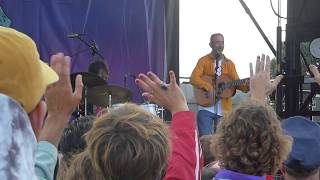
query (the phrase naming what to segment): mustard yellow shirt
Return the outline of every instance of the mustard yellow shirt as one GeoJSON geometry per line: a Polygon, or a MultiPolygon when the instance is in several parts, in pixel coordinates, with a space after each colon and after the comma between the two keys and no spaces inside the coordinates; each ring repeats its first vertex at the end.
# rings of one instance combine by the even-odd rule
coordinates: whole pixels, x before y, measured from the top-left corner
{"type": "MultiPolygon", "coordinates": [[[[199,59],[199,60],[191,75],[190,83],[194,86],[198,88],[202,88],[208,91],[212,91],[213,89],[212,85],[202,80],[201,77],[205,75],[214,77],[213,76],[215,73],[215,60],[212,54],[207,54],[199,59]]],[[[234,64],[230,59],[226,58],[225,57],[224,61],[221,66],[222,70],[221,74],[229,76],[232,80],[239,80],[239,76],[238,75],[234,64]]],[[[222,98],[222,105],[223,113],[227,113],[231,111],[232,109],[232,103],[231,98],[222,98]]],[[[245,92],[249,91],[249,86],[243,84],[236,88],[238,89],[245,92]]]]}

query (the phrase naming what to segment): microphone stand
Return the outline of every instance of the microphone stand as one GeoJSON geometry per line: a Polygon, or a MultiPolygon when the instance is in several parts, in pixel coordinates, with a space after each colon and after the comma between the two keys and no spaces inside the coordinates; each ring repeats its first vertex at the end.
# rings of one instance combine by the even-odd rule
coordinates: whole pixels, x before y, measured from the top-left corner
{"type": "Polygon", "coordinates": [[[92,55],[94,56],[96,53],[100,58],[104,59],[103,55],[99,53],[99,52],[95,44],[95,43],[92,45],[87,42],[82,38],[80,37],[82,36],[76,36],[77,40],[78,39],[86,45],[92,50],[92,55]]]}
{"type": "Polygon", "coordinates": [[[217,99],[217,91],[216,93],[218,83],[217,82],[218,77],[217,72],[219,67],[219,63],[221,56],[220,54],[216,53],[217,54],[213,54],[213,55],[215,59],[215,73],[212,80],[213,82],[214,87],[213,90],[213,99],[215,103],[217,99]]]}

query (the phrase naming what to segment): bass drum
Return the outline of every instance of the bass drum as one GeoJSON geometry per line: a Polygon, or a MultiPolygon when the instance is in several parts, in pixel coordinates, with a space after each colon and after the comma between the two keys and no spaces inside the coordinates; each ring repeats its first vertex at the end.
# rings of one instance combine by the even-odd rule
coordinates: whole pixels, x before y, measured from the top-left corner
{"type": "Polygon", "coordinates": [[[120,103],[116,104],[113,104],[111,107],[111,111],[113,109],[117,109],[125,105],[126,104],[120,103]]]}
{"type": "Polygon", "coordinates": [[[140,105],[144,110],[149,112],[153,114],[154,115],[158,116],[158,106],[155,104],[145,103],[147,104],[142,104],[140,105]]]}
{"type": "MultiPolygon", "coordinates": [[[[159,117],[159,113],[160,107],[159,109],[158,105],[149,103],[145,103],[138,106],[142,107],[145,111],[152,113],[151,114],[155,115],[159,117]]],[[[111,110],[113,109],[117,109],[123,106],[125,104],[120,103],[118,104],[114,104],[111,106],[111,110]]]]}

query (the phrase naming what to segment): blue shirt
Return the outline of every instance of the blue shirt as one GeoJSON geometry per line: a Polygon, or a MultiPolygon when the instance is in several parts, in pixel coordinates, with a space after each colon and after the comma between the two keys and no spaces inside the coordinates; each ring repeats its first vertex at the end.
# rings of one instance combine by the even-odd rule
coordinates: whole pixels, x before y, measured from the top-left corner
{"type": "Polygon", "coordinates": [[[57,158],[58,154],[57,149],[54,145],[46,141],[40,141],[39,143],[38,141],[36,153],[35,170],[36,176],[41,180],[53,180],[54,172],[55,167],[57,162],[57,158]]]}

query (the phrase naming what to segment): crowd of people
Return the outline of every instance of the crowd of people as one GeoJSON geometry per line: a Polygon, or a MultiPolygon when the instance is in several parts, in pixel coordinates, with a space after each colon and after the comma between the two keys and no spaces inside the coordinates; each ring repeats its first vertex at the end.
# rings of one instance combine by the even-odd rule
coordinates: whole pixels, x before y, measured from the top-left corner
{"type": "MultiPolygon", "coordinates": [[[[205,114],[200,114],[197,120],[194,112],[189,111],[184,95],[176,82],[176,77],[173,71],[169,72],[170,83],[166,84],[155,73],[139,74],[135,82],[143,91],[143,97],[169,110],[172,114],[172,121],[169,126],[156,116],[136,105],[130,103],[96,117],[88,116],[69,123],[70,116],[81,100],[83,84],[81,75],[77,75],[74,91],[70,82],[70,58],[62,53],[52,55],[49,66],[41,61],[35,43],[26,35],[13,29],[0,27],[0,103],[0,131],[0,179],[36,179],[113,180],[180,180],[221,179],[244,180],[274,179],[279,172],[287,180],[303,179],[319,180],[320,154],[320,126],[304,117],[296,116],[281,121],[266,101],[266,97],[272,92],[281,80],[282,76],[278,76],[275,81],[270,82],[270,57],[262,55],[257,58],[254,71],[250,63],[250,83],[242,87],[244,91],[250,90],[251,96],[235,108],[229,107],[229,100],[222,99],[218,104],[220,110],[216,109],[214,119],[209,122],[205,114]],[[219,122],[213,132],[215,119],[219,122]],[[199,122],[204,124],[199,127],[199,122]],[[228,112],[223,112],[227,108],[228,112]]],[[[223,36],[215,33],[211,38],[210,46],[218,48],[213,56],[208,55],[203,61],[209,64],[211,59],[221,58],[220,71],[212,65],[211,70],[215,69],[223,73],[227,67],[234,68],[233,63],[222,54],[223,46],[223,36]]],[[[310,64],[310,68],[317,82],[320,86],[320,74],[316,66],[310,64]]],[[[207,91],[214,90],[196,77],[194,82],[207,91]]],[[[202,64],[193,74],[197,77],[201,72],[202,64]]],[[[232,73],[235,79],[238,78],[234,69],[232,73]]]]}

